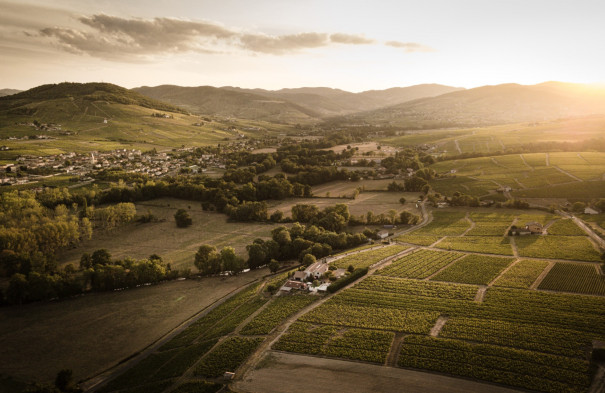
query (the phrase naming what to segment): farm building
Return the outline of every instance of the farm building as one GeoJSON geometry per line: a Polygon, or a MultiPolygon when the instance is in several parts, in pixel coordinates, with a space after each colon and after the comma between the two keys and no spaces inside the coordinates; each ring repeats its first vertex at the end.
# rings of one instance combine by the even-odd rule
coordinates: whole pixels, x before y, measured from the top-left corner
{"type": "Polygon", "coordinates": [[[307,274],[306,277],[311,276],[312,276],[316,279],[318,279],[324,274],[328,271],[329,266],[328,264],[324,262],[318,261],[308,267],[308,268],[303,272],[307,274]]]}
{"type": "Polygon", "coordinates": [[[280,289],[280,290],[285,292],[289,292],[293,290],[306,290],[307,288],[307,284],[302,282],[290,280],[288,280],[280,289]]]}
{"type": "Polygon", "coordinates": [[[599,211],[596,210],[592,208],[588,207],[587,206],[584,210],[584,214],[594,215],[599,214],[599,211]]]}
{"type": "Polygon", "coordinates": [[[306,272],[302,271],[296,271],[293,276],[293,280],[301,282],[305,280],[307,276],[306,272]]]}
{"type": "Polygon", "coordinates": [[[388,231],[381,231],[377,233],[378,238],[380,239],[384,239],[388,237],[389,235],[388,231]]]}
{"type": "Polygon", "coordinates": [[[526,224],[525,229],[531,233],[532,234],[542,234],[543,232],[543,225],[537,222],[530,222],[526,224]]]}

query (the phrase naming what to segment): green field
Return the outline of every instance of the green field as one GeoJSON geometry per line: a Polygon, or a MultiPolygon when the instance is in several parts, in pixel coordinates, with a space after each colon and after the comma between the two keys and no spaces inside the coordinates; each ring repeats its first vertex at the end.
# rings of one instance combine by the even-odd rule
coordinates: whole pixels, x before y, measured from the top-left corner
{"type": "Polygon", "coordinates": [[[486,285],[499,275],[505,268],[509,266],[512,261],[510,258],[492,257],[477,255],[469,255],[461,259],[432,278],[432,280],[439,281],[453,282],[471,284],[486,285]]]}
{"type": "Polygon", "coordinates": [[[355,268],[366,268],[384,259],[397,254],[409,248],[410,247],[399,245],[392,245],[389,246],[367,251],[363,251],[359,253],[351,254],[332,262],[333,265],[339,268],[347,268],[351,265],[355,268]]]}
{"type": "Polygon", "coordinates": [[[533,235],[529,236],[516,237],[515,241],[520,256],[526,257],[562,259],[589,261],[600,261],[600,255],[592,244],[587,236],[557,236],[553,235],[539,236],[533,235]]]}
{"type": "Polygon", "coordinates": [[[513,265],[511,268],[501,275],[493,285],[498,286],[516,288],[529,289],[530,287],[549,264],[547,261],[531,260],[521,260],[513,265]]]}
{"type": "Polygon", "coordinates": [[[504,237],[476,236],[472,237],[468,236],[462,237],[447,237],[438,243],[435,247],[443,249],[484,253],[506,255],[514,255],[508,238],[504,237]]]}
{"type": "Polygon", "coordinates": [[[463,255],[453,252],[441,252],[429,250],[421,250],[412,254],[408,254],[392,263],[392,264],[380,270],[377,274],[394,277],[424,279],[435,273],[463,255]]]}
{"type": "Polygon", "coordinates": [[[578,293],[583,294],[605,295],[605,277],[598,272],[596,265],[585,265],[562,263],[556,263],[540,284],[539,289],[578,293]]]}

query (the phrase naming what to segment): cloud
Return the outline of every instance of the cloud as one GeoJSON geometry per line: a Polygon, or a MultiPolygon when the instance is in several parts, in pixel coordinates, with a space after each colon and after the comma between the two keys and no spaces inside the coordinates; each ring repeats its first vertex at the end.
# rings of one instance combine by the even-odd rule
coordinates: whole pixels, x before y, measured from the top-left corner
{"type": "Polygon", "coordinates": [[[361,35],[352,35],[340,33],[330,35],[330,41],[334,43],[351,44],[356,45],[371,44],[375,43],[375,40],[367,38],[361,35]]]}
{"type": "Polygon", "coordinates": [[[240,44],[242,48],[255,52],[274,54],[282,54],[296,52],[305,49],[327,46],[329,43],[328,35],[323,33],[302,33],[298,34],[277,36],[272,36],[257,34],[244,34],[239,37],[240,44]]]}
{"type": "Polygon", "coordinates": [[[401,48],[405,50],[405,52],[433,52],[436,50],[433,48],[422,44],[411,42],[389,41],[384,43],[385,45],[396,48],[401,48]]]}
{"type": "MultiPolygon", "coordinates": [[[[80,16],[76,20],[81,26],[63,27],[47,27],[38,29],[37,35],[51,41],[66,51],[77,54],[87,54],[94,57],[112,60],[141,61],[151,56],[190,52],[207,53],[223,53],[243,50],[252,53],[279,55],[298,53],[307,49],[326,47],[336,44],[357,45],[376,44],[375,40],[359,35],[340,33],[331,34],[318,32],[304,32],[296,34],[276,35],[242,31],[207,21],[194,21],[171,18],[155,18],[151,19],[125,18],[102,14],[88,16],[80,16]]],[[[404,49],[408,52],[430,51],[432,49],[420,44],[389,41],[386,45],[404,49]]]]}

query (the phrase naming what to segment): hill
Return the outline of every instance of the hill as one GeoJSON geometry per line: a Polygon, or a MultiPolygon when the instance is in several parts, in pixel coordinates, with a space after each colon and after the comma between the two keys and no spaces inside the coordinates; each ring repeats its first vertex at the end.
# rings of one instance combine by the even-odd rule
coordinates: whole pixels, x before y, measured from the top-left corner
{"type": "Polygon", "coordinates": [[[419,99],[353,116],[350,120],[399,125],[424,126],[486,125],[533,121],[541,121],[605,113],[605,89],[594,86],[554,82],[549,82],[535,85],[506,84],[493,86],[487,86],[444,94],[436,97],[419,99]]]}
{"type": "Polygon", "coordinates": [[[185,87],[164,85],[155,87],[140,87],[133,90],[150,97],[177,105],[196,113],[218,115],[259,120],[286,122],[302,122],[315,121],[326,116],[335,116],[370,110],[419,98],[432,97],[461,89],[440,85],[421,85],[355,93],[324,87],[283,89],[274,91],[261,89],[246,89],[229,86],[218,88],[208,86],[194,87],[185,87]]]}
{"type": "Polygon", "coordinates": [[[178,113],[186,113],[183,109],[158,101],[113,84],[105,83],[76,83],[64,82],[66,83],[42,85],[16,94],[8,96],[0,97],[0,111],[5,110],[18,113],[29,112],[34,109],[35,105],[48,100],[61,99],[67,98],[72,99],[79,99],[92,102],[99,101],[128,105],[135,105],[147,108],[178,113]]]}
{"type": "Polygon", "coordinates": [[[22,92],[21,90],[4,88],[6,89],[0,89],[0,97],[16,94],[22,92]]]}
{"type": "Polygon", "coordinates": [[[119,148],[134,148],[144,150],[155,148],[159,150],[188,146],[201,146],[240,138],[241,134],[253,136],[273,131],[285,132],[282,126],[248,121],[224,121],[214,118],[201,119],[191,115],[185,110],[115,85],[104,83],[63,83],[56,85],[44,85],[10,96],[0,97],[0,138],[7,149],[0,152],[0,160],[12,160],[21,154],[44,155],[75,151],[113,150],[119,148]]]}
{"type": "Polygon", "coordinates": [[[281,99],[262,95],[247,91],[228,88],[218,88],[209,86],[185,87],[170,85],[163,85],[155,87],[140,87],[132,90],[143,95],[179,106],[197,114],[212,115],[286,123],[310,122],[319,117],[318,113],[281,99]]]}

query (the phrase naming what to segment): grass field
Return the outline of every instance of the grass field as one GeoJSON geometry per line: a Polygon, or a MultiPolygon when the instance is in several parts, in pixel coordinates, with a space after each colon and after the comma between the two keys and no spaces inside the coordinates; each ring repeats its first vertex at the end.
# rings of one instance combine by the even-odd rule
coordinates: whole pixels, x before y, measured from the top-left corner
{"type": "Polygon", "coordinates": [[[232,277],[220,277],[197,280],[175,281],[152,286],[117,292],[91,294],[72,299],[49,303],[39,303],[18,307],[5,307],[0,310],[0,373],[37,381],[51,381],[61,368],[72,368],[76,380],[91,376],[113,365],[150,344],[191,316],[218,299],[254,279],[269,272],[265,269],[232,277]]]}
{"type": "Polygon", "coordinates": [[[165,262],[171,263],[172,267],[181,268],[193,267],[194,255],[201,244],[209,244],[217,247],[232,246],[240,256],[247,257],[245,246],[257,238],[269,238],[271,230],[278,225],[266,223],[240,223],[228,222],[226,216],[222,214],[203,211],[199,203],[169,198],[165,198],[136,204],[138,214],[145,214],[149,211],[164,222],[141,224],[130,224],[107,233],[101,233],[94,236],[92,240],[84,242],[76,248],[68,250],[58,257],[61,264],[73,263],[77,267],[81,255],[86,252],[91,253],[95,250],[102,248],[106,248],[114,258],[122,257],[145,258],[154,253],[163,257],[165,262]],[[180,208],[187,209],[193,220],[192,226],[185,228],[177,228],[173,218],[175,211],[180,208]]]}
{"type": "MultiPolygon", "coordinates": [[[[355,216],[364,215],[370,210],[376,215],[383,213],[387,214],[391,210],[395,210],[398,214],[405,210],[417,215],[420,214],[414,203],[418,196],[417,194],[388,192],[363,192],[358,195],[356,199],[340,198],[333,198],[337,195],[331,194],[331,198],[325,198],[321,197],[315,198],[293,198],[283,201],[272,201],[268,203],[268,213],[270,214],[277,210],[282,211],[286,217],[291,217],[291,207],[297,204],[314,204],[320,209],[339,204],[346,204],[349,208],[350,213],[355,216]],[[407,203],[402,204],[398,201],[402,196],[406,198],[407,203]]],[[[317,194],[318,197],[323,194],[317,194]]]]}

